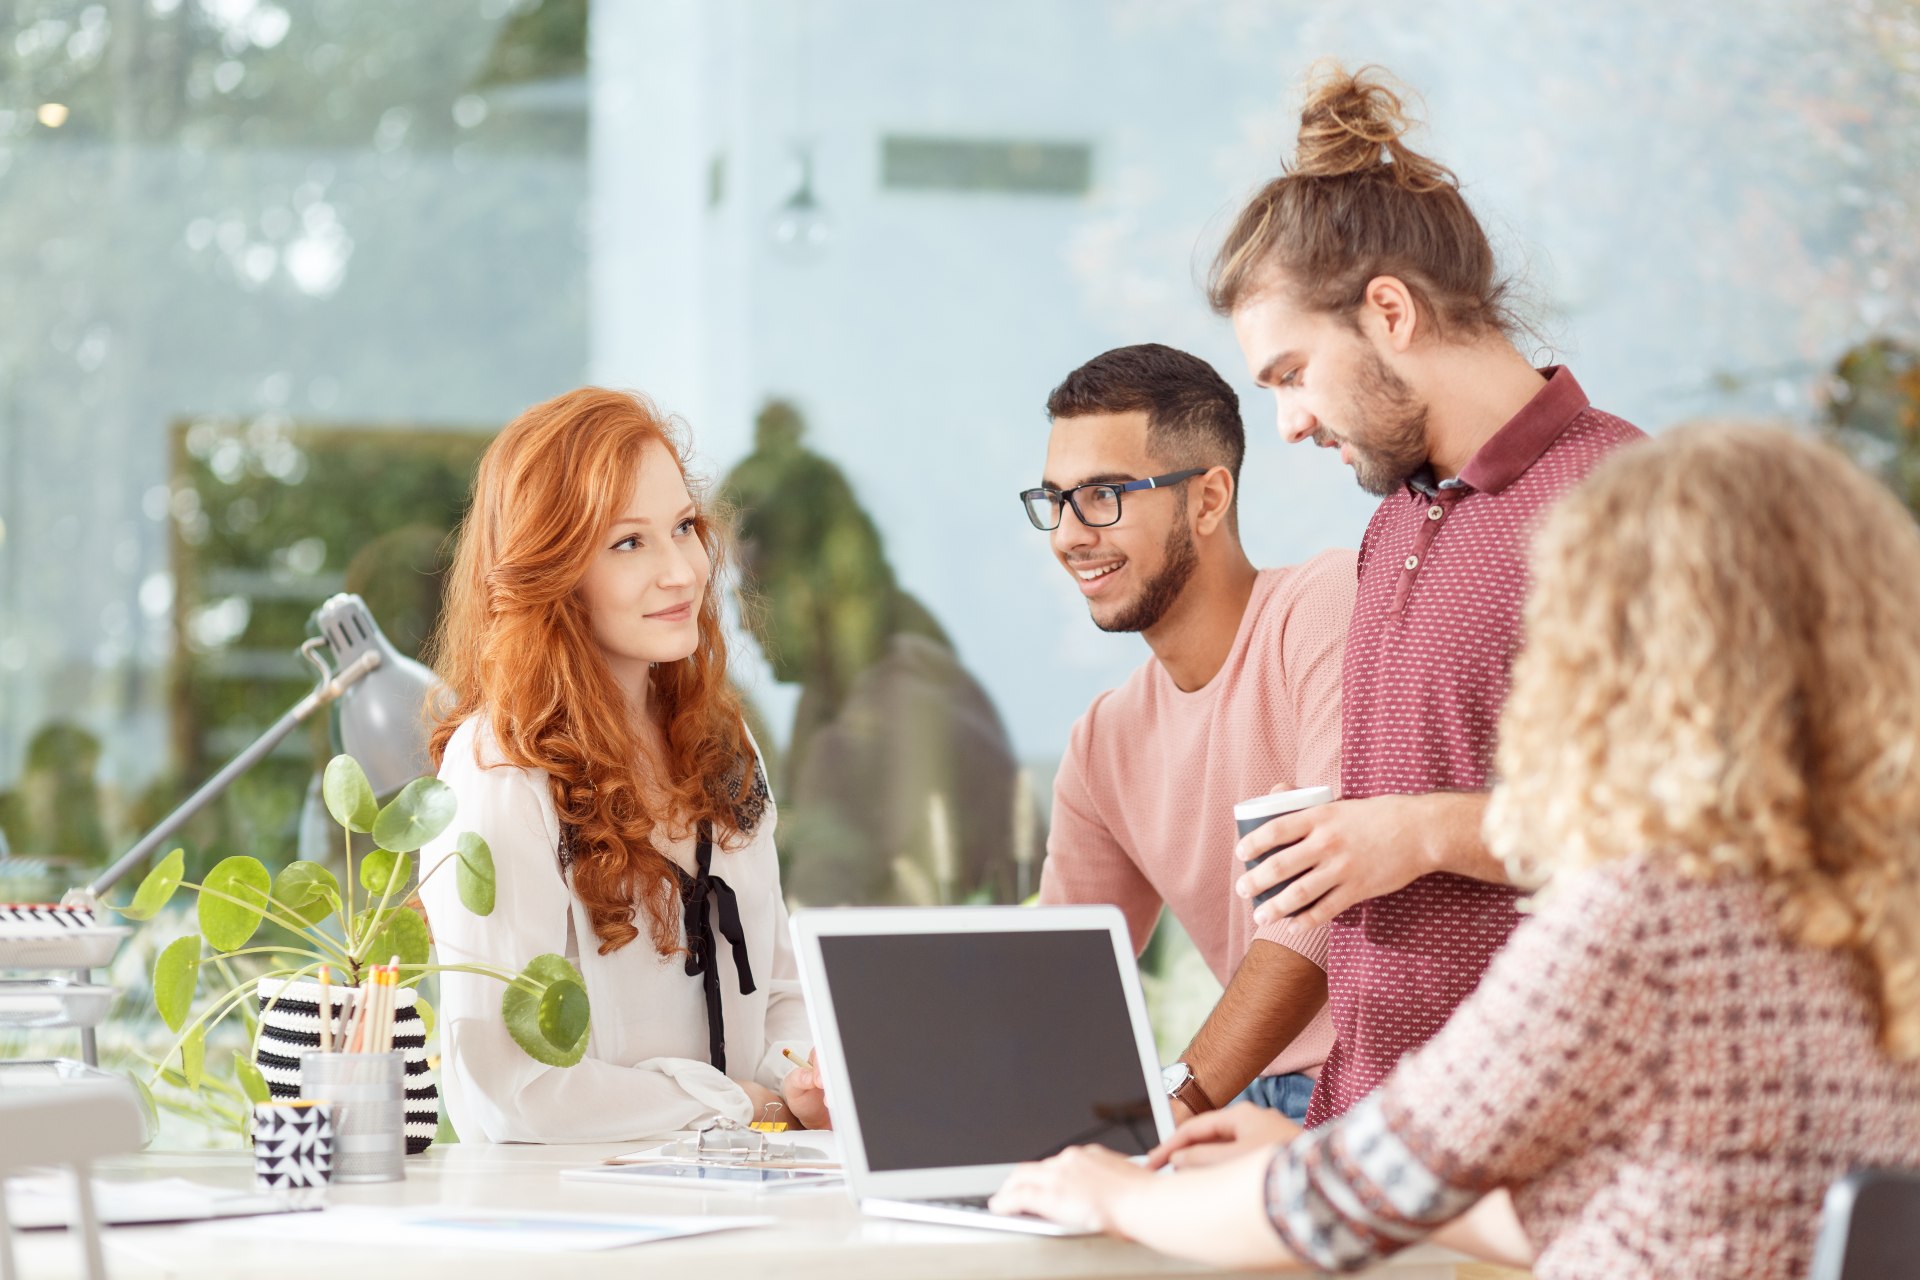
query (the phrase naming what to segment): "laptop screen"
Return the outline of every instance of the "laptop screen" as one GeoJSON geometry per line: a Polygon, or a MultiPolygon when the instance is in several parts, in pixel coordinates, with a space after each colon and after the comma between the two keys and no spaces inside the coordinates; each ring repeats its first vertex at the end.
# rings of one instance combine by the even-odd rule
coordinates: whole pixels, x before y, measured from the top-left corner
{"type": "Polygon", "coordinates": [[[1131,1021],[1110,933],[1102,928],[1047,931],[822,936],[818,941],[869,1167],[874,1172],[1012,1163],[1042,1158],[1071,1145],[1098,1143],[1132,1156],[1150,1150],[1156,1135],[1151,1099],[1131,1021]]]}

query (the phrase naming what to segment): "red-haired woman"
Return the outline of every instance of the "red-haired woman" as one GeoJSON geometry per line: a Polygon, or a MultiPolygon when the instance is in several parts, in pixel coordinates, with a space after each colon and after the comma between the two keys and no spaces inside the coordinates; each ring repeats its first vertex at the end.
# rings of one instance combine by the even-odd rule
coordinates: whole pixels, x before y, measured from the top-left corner
{"type": "MultiPolygon", "coordinates": [[[[689,490],[681,448],[665,419],[640,397],[588,387],[527,410],[493,441],[480,464],[432,652],[450,693],[438,711],[432,754],[459,801],[458,829],[475,831],[491,845],[497,877],[496,909],[483,918],[461,905],[451,876],[432,877],[422,891],[443,963],[481,962],[517,970],[539,953],[562,953],[578,965],[590,998],[593,1025],[585,1058],[572,1068],[544,1067],[513,1044],[501,1015],[498,982],[455,972],[442,977],[443,1081],[449,1119],[465,1141],[609,1142],[672,1132],[712,1116],[821,1125],[827,1116],[812,1070],[802,1072],[787,1091],[785,1048],[805,1054],[809,1035],[788,938],[773,837],[776,810],[726,672],[726,650],[712,578],[722,532],[689,490]]],[[[451,836],[425,850],[425,866],[452,852],[451,836]]]]}

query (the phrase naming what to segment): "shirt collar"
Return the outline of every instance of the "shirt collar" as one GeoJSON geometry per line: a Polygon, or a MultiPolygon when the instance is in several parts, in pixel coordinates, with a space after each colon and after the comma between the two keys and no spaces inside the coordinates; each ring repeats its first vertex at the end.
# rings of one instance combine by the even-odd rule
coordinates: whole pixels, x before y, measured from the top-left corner
{"type": "MultiPolygon", "coordinates": [[[[1525,473],[1591,402],[1572,374],[1565,366],[1549,366],[1538,371],[1548,380],[1511,420],[1481,446],[1459,473],[1458,483],[1482,493],[1498,493],[1525,473]]],[[[1435,486],[1430,465],[1408,481],[1408,488],[1415,501],[1427,501],[1437,488],[1455,486],[1454,480],[1435,486]]]]}

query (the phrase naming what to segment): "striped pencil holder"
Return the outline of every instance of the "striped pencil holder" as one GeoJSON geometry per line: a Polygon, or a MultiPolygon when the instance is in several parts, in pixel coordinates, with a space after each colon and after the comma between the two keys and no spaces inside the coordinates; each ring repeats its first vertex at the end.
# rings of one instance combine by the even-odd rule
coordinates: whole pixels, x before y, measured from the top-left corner
{"type": "MultiPolygon", "coordinates": [[[[319,983],[263,979],[258,986],[261,1031],[254,1055],[275,1102],[304,1097],[301,1078],[301,1053],[319,1049],[319,983]]],[[[440,1099],[427,1062],[425,1024],[416,1006],[417,992],[413,987],[396,988],[393,1049],[404,1056],[405,1144],[407,1154],[420,1154],[431,1144],[438,1130],[440,1099]]],[[[333,986],[330,999],[334,1046],[342,1045],[349,1007],[341,987],[333,986]]]]}

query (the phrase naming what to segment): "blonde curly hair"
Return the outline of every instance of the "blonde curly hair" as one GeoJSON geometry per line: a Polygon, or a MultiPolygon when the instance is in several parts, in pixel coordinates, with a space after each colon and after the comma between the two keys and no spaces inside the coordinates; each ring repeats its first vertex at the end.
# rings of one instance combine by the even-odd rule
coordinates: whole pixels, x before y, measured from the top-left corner
{"type": "Polygon", "coordinates": [[[1555,508],[1535,539],[1525,641],[1501,723],[1496,786],[1485,824],[1489,843],[1522,882],[1543,883],[1556,871],[1637,855],[1663,858],[1691,877],[1754,876],[1768,887],[1786,934],[1804,945],[1856,953],[1879,1000],[1881,1045],[1898,1061],[1920,1059],[1920,587],[1920,530],[1888,491],[1831,447],[1779,428],[1704,423],[1616,453],[1555,508]]]}

